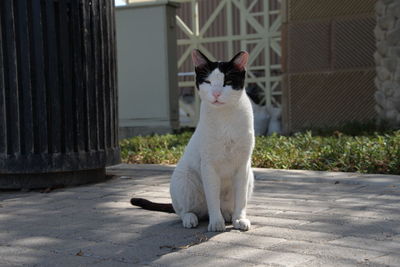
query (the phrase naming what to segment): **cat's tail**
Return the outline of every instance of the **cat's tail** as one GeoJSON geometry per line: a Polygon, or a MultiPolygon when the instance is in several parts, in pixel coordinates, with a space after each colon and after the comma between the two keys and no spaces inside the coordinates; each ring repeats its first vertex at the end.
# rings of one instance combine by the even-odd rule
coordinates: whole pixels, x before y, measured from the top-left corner
{"type": "Polygon", "coordinates": [[[148,200],[141,198],[132,198],[131,200],[131,204],[135,206],[138,206],[142,208],[147,210],[158,211],[169,213],[175,213],[172,204],[165,204],[152,202],[148,200]]]}

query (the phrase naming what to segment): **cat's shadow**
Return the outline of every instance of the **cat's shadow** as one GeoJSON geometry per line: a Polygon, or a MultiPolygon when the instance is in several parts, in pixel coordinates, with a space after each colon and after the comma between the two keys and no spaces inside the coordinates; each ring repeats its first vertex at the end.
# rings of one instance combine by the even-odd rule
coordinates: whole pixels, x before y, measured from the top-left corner
{"type": "Polygon", "coordinates": [[[148,226],[140,231],[140,237],[138,237],[138,241],[146,246],[151,246],[152,254],[147,260],[151,262],[167,254],[189,249],[194,246],[200,245],[211,240],[216,236],[234,230],[231,224],[226,224],[226,231],[224,232],[208,232],[208,220],[202,220],[196,228],[187,229],[182,226],[182,222],[171,214],[171,219],[167,220],[162,220],[162,222],[148,226]]]}

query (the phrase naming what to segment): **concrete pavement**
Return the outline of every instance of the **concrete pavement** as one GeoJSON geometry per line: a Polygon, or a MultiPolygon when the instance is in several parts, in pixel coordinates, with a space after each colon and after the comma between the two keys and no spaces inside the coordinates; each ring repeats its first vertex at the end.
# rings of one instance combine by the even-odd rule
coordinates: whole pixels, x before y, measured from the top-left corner
{"type": "Polygon", "coordinates": [[[207,221],[194,229],[183,229],[177,215],[147,211],[131,206],[129,201],[132,196],[142,197],[161,202],[169,202],[169,179],[174,167],[153,165],[119,165],[108,169],[108,173],[116,176],[108,182],[70,188],[57,189],[48,193],[32,192],[0,192],[0,266],[218,266],[400,266],[400,176],[374,175],[363,175],[351,173],[338,173],[257,169],[254,195],[248,207],[248,213],[254,227],[249,232],[240,232],[229,227],[225,233],[207,233],[207,221]]]}

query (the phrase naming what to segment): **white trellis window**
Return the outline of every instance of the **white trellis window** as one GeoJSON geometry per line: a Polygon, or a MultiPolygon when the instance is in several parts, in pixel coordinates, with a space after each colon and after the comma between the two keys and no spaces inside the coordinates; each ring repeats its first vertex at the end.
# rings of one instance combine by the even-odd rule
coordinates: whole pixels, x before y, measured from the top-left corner
{"type": "Polygon", "coordinates": [[[195,126],[198,118],[199,100],[194,89],[194,75],[190,55],[192,50],[196,48],[201,50],[204,54],[212,60],[227,60],[240,50],[247,50],[250,54],[247,82],[246,87],[257,90],[263,94],[261,102],[270,105],[281,106],[281,67],[280,63],[281,49],[280,43],[281,37],[280,31],[281,27],[281,0],[176,0],[182,4],[177,12],[178,38],[178,54],[179,86],[181,93],[180,105],[190,119],[180,123],[187,126],[195,126]]]}

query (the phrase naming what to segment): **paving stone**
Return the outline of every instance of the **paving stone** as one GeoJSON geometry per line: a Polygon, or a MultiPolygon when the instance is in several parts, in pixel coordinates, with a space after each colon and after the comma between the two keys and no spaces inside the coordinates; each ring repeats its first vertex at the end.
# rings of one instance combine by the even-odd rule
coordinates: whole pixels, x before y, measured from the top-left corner
{"type": "Polygon", "coordinates": [[[378,264],[382,266],[391,266],[396,267],[400,266],[400,254],[390,254],[382,256],[381,256],[367,260],[372,264],[369,265],[378,265],[378,264]]]}
{"type": "Polygon", "coordinates": [[[103,183],[54,190],[48,193],[33,192],[0,192],[0,266],[158,266],[273,266],[398,266],[400,246],[400,176],[394,176],[317,172],[258,169],[256,175],[254,198],[248,204],[248,214],[253,226],[250,231],[242,232],[234,229],[227,223],[227,231],[222,233],[207,233],[207,221],[202,221],[196,229],[184,229],[178,215],[143,210],[130,204],[131,196],[143,197],[158,202],[170,203],[169,182],[173,168],[168,166],[138,165],[120,165],[110,169],[110,173],[123,175],[125,178],[115,178],[103,183]]]}
{"type": "Polygon", "coordinates": [[[356,247],[336,245],[329,243],[324,242],[322,243],[292,240],[287,242],[275,245],[269,248],[269,250],[280,252],[295,253],[297,254],[313,256],[314,258],[332,260],[332,259],[353,261],[355,263],[365,263],[365,259],[368,259],[376,257],[383,256],[384,253],[375,251],[371,249],[363,249],[356,247]]]}
{"type": "Polygon", "coordinates": [[[238,232],[228,232],[216,235],[208,240],[236,245],[243,246],[247,246],[256,248],[267,249],[269,247],[288,241],[282,238],[277,238],[262,236],[248,234],[244,232],[238,232]]]}
{"type": "Polygon", "coordinates": [[[253,247],[244,246],[240,245],[235,245],[209,241],[209,242],[194,246],[186,250],[185,252],[191,254],[199,256],[206,256],[220,258],[235,259],[253,264],[264,264],[266,265],[271,264],[287,266],[294,266],[301,263],[309,261],[314,258],[313,256],[303,255],[294,253],[282,252],[276,252],[253,247]]]}
{"type": "Polygon", "coordinates": [[[315,222],[301,225],[296,228],[299,230],[304,230],[322,232],[336,235],[345,236],[364,237],[368,237],[372,239],[378,239],[383,237],[381,236],[392,236],[396,235],[400,233],[400,227],[397,223],[392,221],[376,220],[366,220],[355,219],[350,221],[344,222],[331,221],[319,222],[315,222]]]}
{"type": "Polygon", "coordinates": [[[334,240],[329,242],[329,244],[339,245],[344,247],[348,247],[369,250],[371,250],[385,254],[394,253],[392,254],[397,254],[400,260],[400,238],[394,238],[390,236],[386,236],[384,240],[375,240],[370,238],[366,238],[349,236],[350,237],[345,237],[340,239],[334,240]]]}
{"type": "MultiPolygon", "coordinates": [[[[200,267],[219,266],[223,267],[242,266],[258,266],[258,264],[250,263],[247,261],[242,261],[239,259],[224,258],[218,257],[217,258],[213,257],[196,255],[189,254],[181,252],[174,252],[176,253],[167,254],[162,256],[158,259],[150,263],[149,262],[150,266],[159,267],[165,266],[178,267],[182,267],[193,266],[200,267]]],[[[284,266],[282,265],[274,265],[277,266],[284,266]]],[[[266,264],[262,266],[267,266],[266,264]]]]}
{"type": "Polygon", "coordinates": [[[269,210],[269,211],[273,210],[284,211],[292,211],[313,212],[317,212],[329,209],[330,208],[334,206],[329,203],[330,202],[320,203],[308,203],[305,201],[300,202],[298,201],[288,201],[284,202],[278,201],[269,201],[261,205],[257,205],[257,213],[262,212],[265,210],[269,210]]]}
{"type": "Polygon", "coordinates": [[[394,213],[380,209],[377,206],[376,208],[372,207],[368,207],[364,210],[360,209],[354,209],[343,207],[336,207],[338,208],[334,208],[326,210],[320,212],[321,215],[326,214],[328,214],[336,216],[350,216],[356,218],[376,219],[393,220],[400,221],[400,213],[394,212],[396,213],[394,213]]]}
{"type": "Polygon", "coordinates": [[[266,226],[268,227],[263,227],[255,229],[248,234],[259,236],[278,238],[281,238],[289,240],[293,240],[312,241],[320,243],[340,238],[342,236],[338,235],[329,233],[315,231],[305,230],[294,229],[282,227],[276,227],[266,226]]]}
{"type": "Polygon", "coordinates": [[[249,217],[251,221],[252,225],[259,227],[267,226],[284,227],[291,228],[295,228],[301,225],[310,223],[312,221],[301,220],[291,219],[281,218],[273,216],[254,216],[251,211],[250,213],[249,211],[249,217]]]}
{"type": "Polygon", "coordinates": [[[24,265],[33,266],[39,262],[41,258],[47,257],[53,253],[44,251],[28,248],[12,246],[8,246],[0,245],[0,266],[19,266],[24,265]]]}
{"type": "MultiPolygon", "coordinates": [[[[314,259],[304,263],[298,265],[295,267],[338,267],[336,266],[345,267],[363,267],[367,266],[372,267],[377,267],[379,266],[372,265],[367,261],[369,260],[358,261],[347,259],[339,259],[336,257],[323,256],[325,257],[318,257],[314,259]]],[[[382,267],[384,266],[380,266],[378,267],[382,267]]]]}

